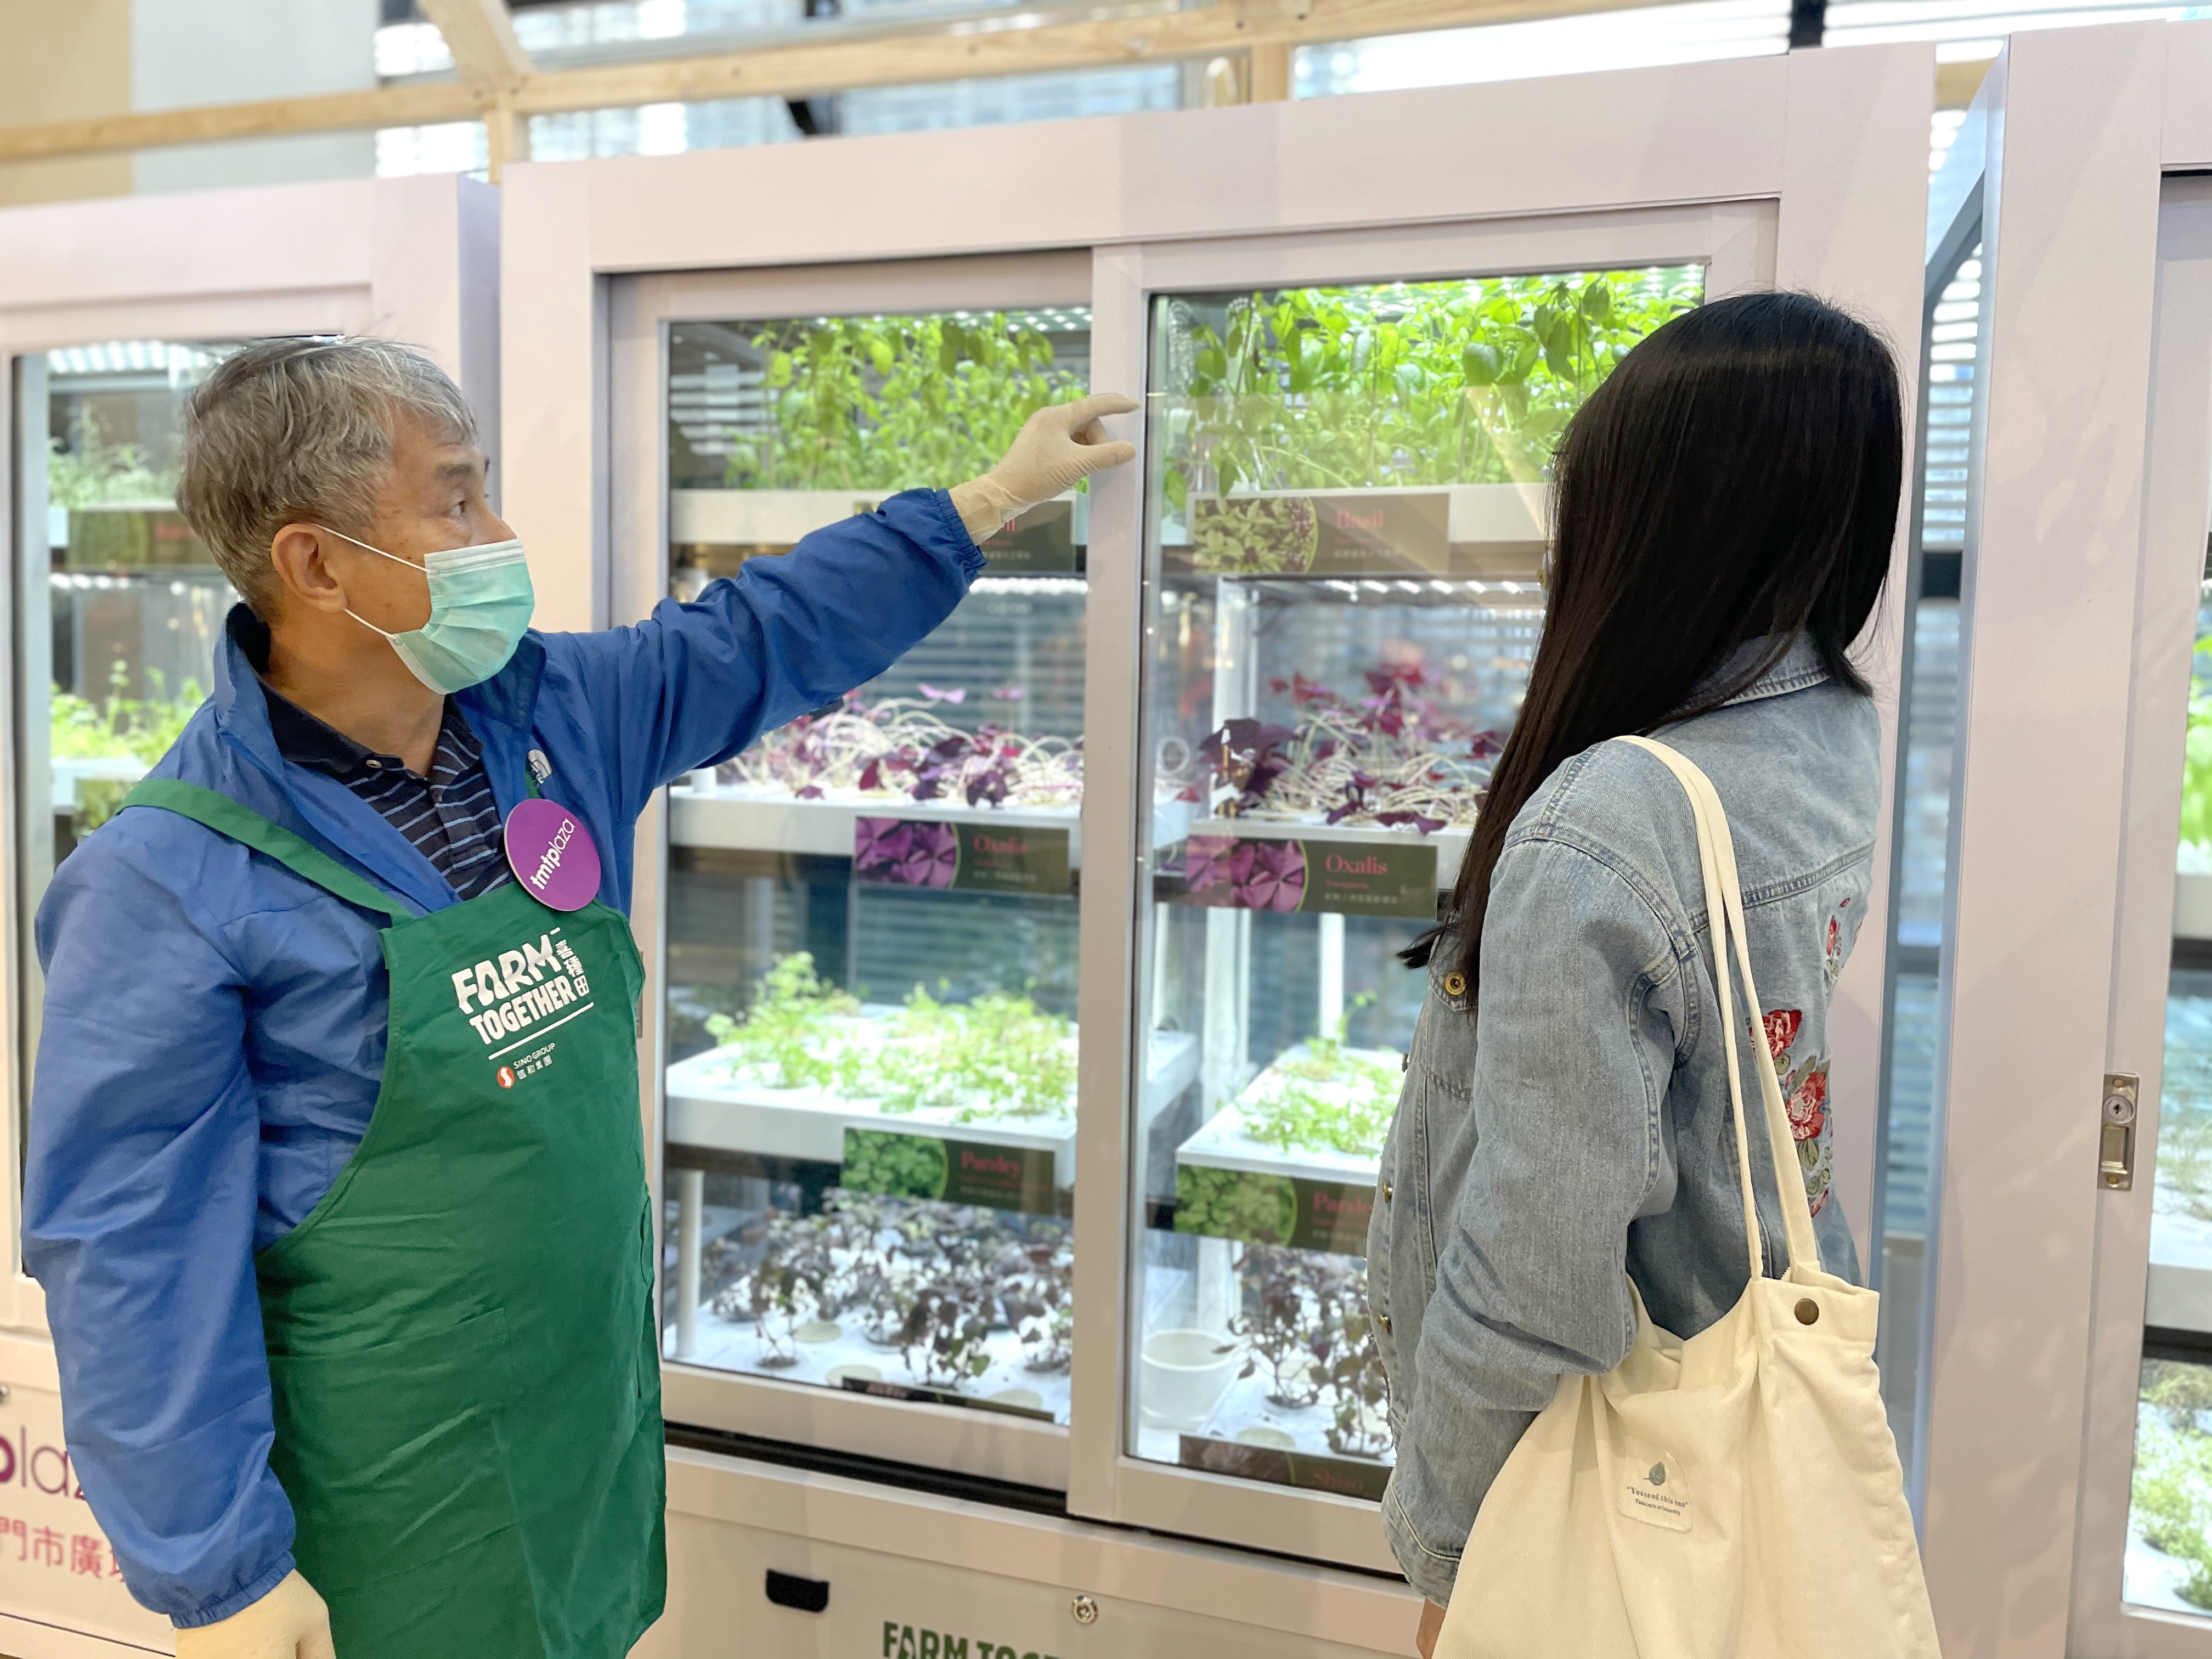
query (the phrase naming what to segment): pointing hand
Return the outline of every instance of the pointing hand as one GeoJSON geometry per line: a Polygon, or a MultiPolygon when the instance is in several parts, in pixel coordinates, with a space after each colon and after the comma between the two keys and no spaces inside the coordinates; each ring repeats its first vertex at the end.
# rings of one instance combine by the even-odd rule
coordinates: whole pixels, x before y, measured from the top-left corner
{"type": "Polygon", "coordinates": [[[1043,407],[1030,416],[1000,461],[986,474],[951,489],[952,502],[971,535],[980,541],[1029,507],[1054,497],[1091,474],[1127,463],[1137,454],[1133,443],[1108,438],[1101,416],[1132,413],[1140,406],[1134,399],[1105,392],[1066,404],[1043,407]]]}

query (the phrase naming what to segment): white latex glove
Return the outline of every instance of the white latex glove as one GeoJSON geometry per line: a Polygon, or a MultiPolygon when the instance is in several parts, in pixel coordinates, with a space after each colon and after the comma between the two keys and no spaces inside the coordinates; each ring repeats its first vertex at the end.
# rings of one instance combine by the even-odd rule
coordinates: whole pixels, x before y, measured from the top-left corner
{"type": "Polygon", "coordinates": [[[336,1659],[325,1602],[296,1569],[259,1600],[228,1617],[209,1625],[176,1631],[177,1659],[336,1659]]]}
{"type": "Polygon", "coordinates": [[[986,475],[956,487],[950,493],[955,507],[972,537],[979,542],[1027,507],[1060,495],[1082,478],[1133,459],[1137,451],[1132,443],[1108,439],[1099,417],[1129,413],[1140,407],[1135,400],[1116,394],[1097,394],[1073,403],[1041,408],[1030,416],[1004,457],[986,475]]]}

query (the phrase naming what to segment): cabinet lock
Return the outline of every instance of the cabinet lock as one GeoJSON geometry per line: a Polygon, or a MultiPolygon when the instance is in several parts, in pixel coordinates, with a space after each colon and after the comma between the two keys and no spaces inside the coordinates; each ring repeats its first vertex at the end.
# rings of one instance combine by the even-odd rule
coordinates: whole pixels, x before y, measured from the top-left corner
{"type": "Polygon", "coordinates": [[[2106,1073],[2104,1079],[2100,1113],[2098,1174],[2100,1188],[2110,1190],[2132,1190],[2140,1080],[2135,1073],[2106,1073]]]}

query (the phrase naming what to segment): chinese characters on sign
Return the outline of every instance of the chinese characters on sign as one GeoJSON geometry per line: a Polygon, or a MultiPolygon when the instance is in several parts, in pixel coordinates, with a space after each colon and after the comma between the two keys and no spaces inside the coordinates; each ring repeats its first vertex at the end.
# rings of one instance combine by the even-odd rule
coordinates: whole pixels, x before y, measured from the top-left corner
{"type": "Polygon", "coordinates": [[[94,1577],[120,1577],[121,1571],[110,1554],[105,1539],[95,1534],[65,1534],[49,1525],[35,1524],[22,1518],[0,1514],[0,1574],[9,1565],[33,1565],[49,1571],[94,1577]],[[12,1557],[7,1551],[11,1542],[15,1549],[12,1557]]]}

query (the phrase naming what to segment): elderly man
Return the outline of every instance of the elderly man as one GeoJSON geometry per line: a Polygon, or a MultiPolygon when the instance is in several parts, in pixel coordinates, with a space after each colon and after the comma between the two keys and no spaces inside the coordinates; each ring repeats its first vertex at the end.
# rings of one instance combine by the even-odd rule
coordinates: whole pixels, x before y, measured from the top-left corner
{"type": "Polygon", "coordinates": [[[643,971],[626,921],[635,821],[657,787],[876,675],[946,617],[983,562],[975,541],[1018,510],[1133,453],[1097,424],[1136,405],[1110,396],[1039,412],[992,472],[948,491],[906,491],[632,627],[581,635],[531,633],[532,588],[521,544],[489,505],[471,410],[439,369],[404,346],[356,339],[264,341],[228,356],[190,400],[179,503],[238,590],[209,702],[121,811],[61,866],[36,921],[47,989],[27,1150],[26,1255],[46,1292],[75,1468],[137,1597],[174,1619],[184,1659],[588,1659],[625,1653],[662,1607],[662,1454],[651,1242],[634,1038],[643,971]]]}

